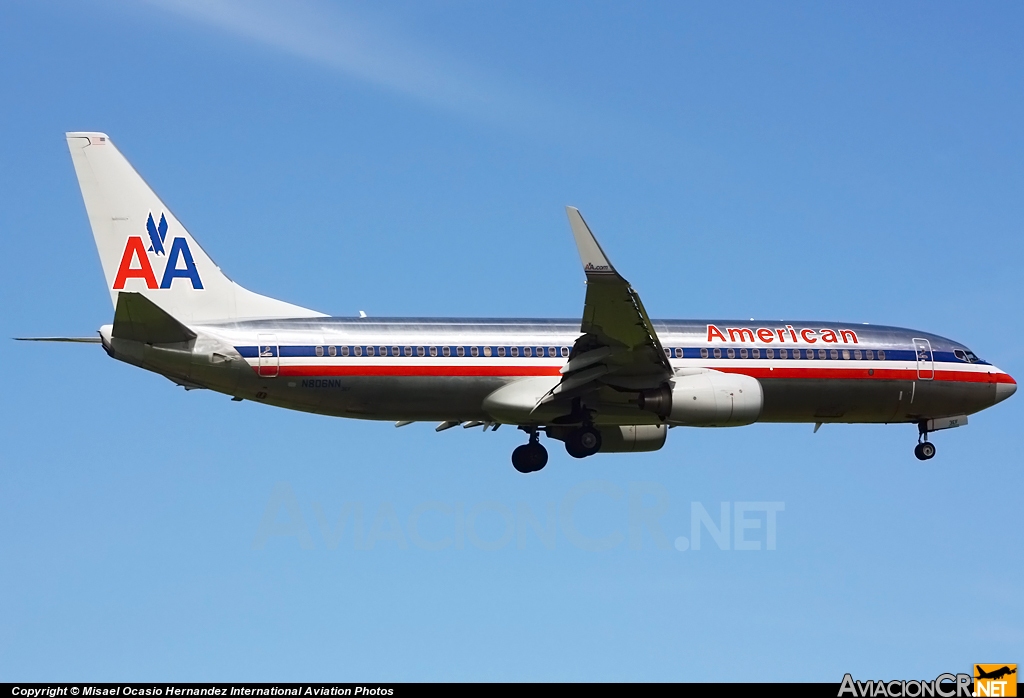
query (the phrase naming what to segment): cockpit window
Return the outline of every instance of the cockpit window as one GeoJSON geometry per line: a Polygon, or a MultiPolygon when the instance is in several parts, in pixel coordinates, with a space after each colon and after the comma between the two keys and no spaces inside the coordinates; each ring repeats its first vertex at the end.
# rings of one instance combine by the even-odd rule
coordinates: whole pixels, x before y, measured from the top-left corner
{"type": "Polygon", "coordinates": [[[954,356],[960,360],[969,363],[977,363],[981,360],[971,351],[962,349],[954,349],[954,356]]]}

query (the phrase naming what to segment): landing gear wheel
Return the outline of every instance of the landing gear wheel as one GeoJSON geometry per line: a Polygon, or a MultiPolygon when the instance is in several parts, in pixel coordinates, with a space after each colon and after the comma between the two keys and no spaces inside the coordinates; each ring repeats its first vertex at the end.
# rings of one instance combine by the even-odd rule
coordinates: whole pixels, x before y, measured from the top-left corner
{"type": "Polygon", "coordinates": [[[592,426],[584,426],[572,432],[566,439],[565,444],[566,450],[571,457],[578,458],[582,458],[590,456],[598,452],[601,448],[602,440],[600,432],[592,426]]]}
{"type": "Polygon", "coordinates": [[[546,448],[538,442],[530,440],[532,442],[520,446],[515,449],[512,454],[512,463],[515,469],[522,473],[536,472],[544,468],[548,460],[548,454],[546,448]]]}
{"type": "Polygon", "coordinates": [[[935,446],[929,442],[922,442],[917,445],[914,451],[915,455],[918,459],[923,461],[933,458],[936,452],[935,446]]]}

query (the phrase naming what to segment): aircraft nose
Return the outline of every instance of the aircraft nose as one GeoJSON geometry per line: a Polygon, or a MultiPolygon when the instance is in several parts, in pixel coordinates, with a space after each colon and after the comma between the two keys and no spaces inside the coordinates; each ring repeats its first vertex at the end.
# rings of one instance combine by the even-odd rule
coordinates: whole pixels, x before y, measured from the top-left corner
{"type": "Polygon", "coordinates": [[[1008,374],[1004,374],[1004,382],[1000,382],[996,384],[995,403],[998,403],[1012,396],[1017,391],[1017,384],[1008,374]]]}

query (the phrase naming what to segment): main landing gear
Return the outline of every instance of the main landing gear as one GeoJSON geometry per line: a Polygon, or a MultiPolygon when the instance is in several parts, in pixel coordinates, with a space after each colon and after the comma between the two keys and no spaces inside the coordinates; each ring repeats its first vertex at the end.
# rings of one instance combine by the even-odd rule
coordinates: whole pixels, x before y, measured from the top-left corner
{"type": "Polygon", "coordinates": [[[590,425],[584,425],[569,433],[565,440],[565,447],[568,454],[575,458],[584,458],[595,454],[600,450],[602,443],[601,433],[597,429],[590,425]]]}
{"type": "Polygon", "coordinates": [[[514,449],[512,456],[512,463],[515,469],[522,473],[529,473],[538,471],[546,466],[548,459],[548,454],[546,449],[539,441],[538,431],[535,429],[530,432],[529,442],[514,449]]]}
{"type": "Polygon", "coordinates": [[[919,436],[918,443],[914,450],[914,454],[918,459],[923,461],[931,459],[935,456],[936,450],[935,445],[928,441],[928,437],[927,422],[921,421],[918,426],[919,428],[919,436]]]}
{"type": "MultiPolygon", "coordinates": [[[[595,454],[601,449],[602,439],[600,431],[590,424],[585,424],[568,432],[560,431],[553,436],[551,432],[552,427],[548,427],[548,436],[563,440],[568,454],[575,458],[584,458],[595,454]]],[[[529,434],[529,442],[514,449],[511,460],[516,470],[522,473],[529,473],[538,471],[546,466],[548,459],[548,453],[544,446],[539,443],[539,429],[535,427],[525,427],[519,427],[529,434]]]]}

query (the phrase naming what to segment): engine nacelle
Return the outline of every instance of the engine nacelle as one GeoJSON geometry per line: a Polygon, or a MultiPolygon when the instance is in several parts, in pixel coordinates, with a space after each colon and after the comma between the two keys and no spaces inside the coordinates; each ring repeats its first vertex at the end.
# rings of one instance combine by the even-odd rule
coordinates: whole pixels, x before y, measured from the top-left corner
{"type": "Polygon", "coordinates": [[[763,404],[763,391],[758,380],[750,376],[714,371],[708,371],[703,373],[676,377],[669,385],[657,390],[646,391],[640,395],[640,407],[655,413],[670,423],[691,426],[738,426],[750,424],[756,421],[760,415],[763,404]]]}
{"type": "Polygon", "coordinates": [[[646,452],[660,450],[665,443],[668,429],[666,425],[653,425],[604,426],[599,427],[602,437],[600,453],[639,452],[646,452]]]}
{"type": "MultiPolygon", "coordinates": [[[[595,427],[601,432],[601,446],[598,453],[644,452],[657,451],[665,445],[668,428],[666,424],[649,425],[602,425],[595,427]]],[[[546,434],[551,438],[562,441],[566,441],[577,427],[552,425],[546,428],[546,434]]]]}

